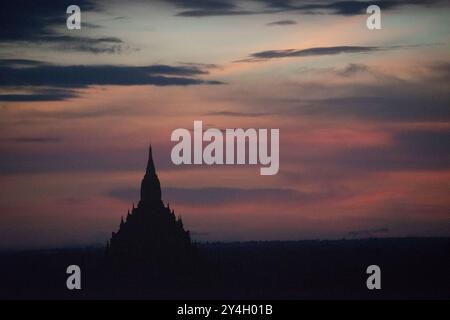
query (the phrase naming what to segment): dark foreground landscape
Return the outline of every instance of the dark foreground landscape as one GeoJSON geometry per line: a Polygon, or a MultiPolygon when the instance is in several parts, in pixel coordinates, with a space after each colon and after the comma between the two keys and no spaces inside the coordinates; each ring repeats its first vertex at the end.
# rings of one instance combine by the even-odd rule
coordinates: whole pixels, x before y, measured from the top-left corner
{"type": "Polygon", "coordinates": [[[63,249],[14,252],[4,252],[0,254],[0,298],[5,299],[232,299],[450,299],[450,238],[400,238],[393,239],[340,240],[334,241],[286,241],[197,244],[198,263],[194,266],[167,271],[157,274],[143,270],[127,270],[126,274],[108,269],[105,265],[105,248],[63,249]],[[70,291],[66,288],[66,267],[73,264],[79,265],[82,271],[82,289],[70,291]],[[382,289],[370,291],[366,287],[366,267],[373,264],[380,266],[382,289]]]}

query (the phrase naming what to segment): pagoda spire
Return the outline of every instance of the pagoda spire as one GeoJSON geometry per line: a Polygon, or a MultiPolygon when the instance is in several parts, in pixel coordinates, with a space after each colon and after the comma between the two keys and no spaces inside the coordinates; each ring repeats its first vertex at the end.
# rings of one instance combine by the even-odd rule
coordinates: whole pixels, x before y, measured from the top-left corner
{"type": "Polygon", "coordinates": [[[146,170],[146,174],[156,174],[156,171],[153,159],[152,152],[152,148],[151,144],[149,144],[149,148],[148,161],[146,170]]]}
{"type": "Polygon", "coordinates": [[[158,205],[162,203],[161,196],[161,191],[160,182],[157,176],[152,154],[152,147],[150,143],[149,148],[149,152],[147,165],[146,172],[142,181],[141,186],[141,194],[139,206],[145,204],[149,205],[152,204],[158,204],[158,205]]]}

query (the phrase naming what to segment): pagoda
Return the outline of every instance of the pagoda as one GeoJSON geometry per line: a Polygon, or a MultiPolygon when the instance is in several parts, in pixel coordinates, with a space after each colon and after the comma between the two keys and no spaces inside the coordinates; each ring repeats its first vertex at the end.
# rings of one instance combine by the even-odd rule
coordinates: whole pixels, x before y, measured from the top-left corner
{"type": "Polygon", "coordinates": [[[146,171],[141,183],[140,198],[136,208],[133,203],[131,211],[129,210],[125,218],[122,217],[118,231],[113,233],[107,244],[106,255],[110,265],[118,267],[123,271],[129,270],[134,272],[138,269],[160,273],[179,268],[193,261],[194,247],[190,238],[190,233],[184,229],[181,217],[176,217],[173,209],[163,203],[161,196],[161,188],[154,164],[151,145],[150,145],[146,171]]]}

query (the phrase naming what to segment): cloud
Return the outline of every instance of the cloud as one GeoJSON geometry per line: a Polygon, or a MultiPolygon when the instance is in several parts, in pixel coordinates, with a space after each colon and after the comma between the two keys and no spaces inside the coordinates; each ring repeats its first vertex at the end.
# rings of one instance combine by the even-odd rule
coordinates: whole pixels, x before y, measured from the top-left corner
{"type": "Polygon", "coordinates": [[[179,7],[183,8],[196,9],[208,9],[212,10],[225,9],[233,9],[236,5],[232,2],[234,1],[226,0],[207,0],[209,1],[201,0],[167,0],[165,1],[171,3],[179,7]]]}
{"type": "Polygon", "coordinates": [[[32,90],[31,93],[0,94],[0,101],[11,102],[29,102],[52,101],[59,101],[66,100],[77,97],[80,94],[75,91],[68,89],[39,89],[35,90],[32,90]]]}
{"type": "Polygon", "coordinates": [[[185,66],[196,67],[203,70],[217,69],[221,68],[219,65],[210,63],[202,63],[184,62],[180,62],[180,64],[185,66]]]}
{"type": "Polygon", "coordinates": [[[237,62],[253,62],[279,58],[296,57],[320,56],[327,55],[335,55],[345,53],[366,53],[380,50],[380,47],[368,46],[334,46],[332,47],[315,47],[297,50],[298,49],[276,50],[270,50],[253,53],[247,59],[236,61],[237,62]]]}
{"type": "Polygon", "coordinates": [[[97,24],[84,22],[83,25],[83,27],[87,28],[96,29],[103,28],[103,26],[97,24]]]}
{"type": "MultiPolygon", "coordinates": [[[[7,1],[2,3],[2,9],[0,12],[0,41],[33,41],[36,39],[44,39],[55,35],[55,32],[50,27],[61,24],[65,27],[67,15],[66,8],[73,3],[65,0],[56,2],[51,0],[41,0],[37,1],[29,0],[19,0],[15,1],[7,1]]],[[[80,0],[76,3],[84,11],[89,11],[95,9],[94,1],[88,0],[80,0]]]]}
{"type": "MultiPolygon", "coordinates": [[[[365,14],[368,6],[374,4],[379,6],[381,10],[385,11],[391,9],[407,4],[408,1],[395,1],[383,0],[381,1],[372,2],[364,1],[340,1],[325,3],[314,3],[303,5],[298,7],[298,9],[304,12],[313,14],[318,13],[325,13],[339,15],[346,15],[344,16],[354,15],[365,14]]],[[[410,1],[410,3],[414,2],[418,1],[410,1]]]]}
{"type": "Polygon", "coordinates": [[[190,10],[181,12],[177,14],[177,16],[186,17],[201,17],[220,16],[230,16],[247,15],[258,14],[258,13],[246,10],[212,10],[203,9],[199,10],[190,10]]]}
{"type": "MultiPolygon", "coordinates": [[[[124,155],[123,150],[114,150],[98,148],[92,151],[72,146],[67,142],[61,140],[61,142],[52,144],[48,142],[39,149],[31,149],[26,146],[24,142],[10,141],[6,141],[2,144],[1,149],[2,157],[0,157],[0,174],[8,175],[11,174],[47,173],[93,172],[114,172],[120,170],[141,170],[145,162],[142,156],[142,150],[139,151],[132,148],[128,149],[128,153],[124,155]]],[[[160,164],[159,168],[164,166],[160,164]]]]}
{"type": "Polygon", "coordinates": [[[130,66],[96,65],[63,66],[55,65],[42,66],[27,68],[0,68],[0,72],[5,76],[0,79],[0,86],[42,86],[71,87],[80,88],[92,85],[157,85],[161,86],[170,85],[215,84],[220,83],[216,81],[205,81],[187,76],[202,74],[198,71],[187,67],[175,67],[163,65],[154,65],[138,67],[130,66]]]}
{"type": "Polygon", "coordinates": [[[371,69],[367,66],[368,65],[351,63],[342,69],[338,70],[335,70],[335,73],[340,76],[345,77],[349,77],[362,73],[369,72],[370,70],[371,69]]]}
{"type": "Polygon", "coordinates": [[[426,0],[422,1],[414,0],[407,1],[395,0],[383,0],[374,2],[366,1],[321,1],[319,2],[311,0],[254,0],[260,7],[250,10],[246,10],[238,6],[239,1],[214,1],[188,0],[167,0],[165,1],[173,4],[182,9],[188,9],[177,13],[177,16],[192,17],[224,16],[243,15],[268,14],[290,13],[307,14],[326,14],[350,16],[355,15],[366,14],[366,10],[369,5],[375,4],[379,6],[381,10],[386,11],[408,5],[420,5],[425,6],[438,5],[442,4],[447,5],[446,1],[440,0],[426,0]]]}
{"type": "Polygon", "coordinates": [[[440,121],[446,121],[450,120],[450,110],[448,107],[450,100],[450,96],[431,96],[413,93],[409,96],[402,96],[403,92],[407,89],[413,90],[414,86],[402,85],[395,87],[398,91],[397,95],[388,92],[389,88],[385,87],[381,88],[373,88],[374,96],[352,96],[337,98],[320,99],[307,101],[307,105],[290,107],[288,112],[292,115],[330,117],[334,118],[341,117],[355,117],[367,120],[402,121],[431,121],[435,120],[440,121]]]}
{"type": "Polygon", "coordinates": [[[237,6],[233,1],[229,0],[212,0],[208,1],[200,0],[165,0],[165,1],[174,5],[178,8],[186,9],[176,14],[177,16],[188,17],[199,17],[216,16],[239,15],[246,15],[254,13],[248,10],[237,10],[237,6]]]}
{"type": "Polygon", "coordinates": [[[110,37],[90,38],[86,37],[64,36],[49,36],[41,41],[46,42],[54,43],[54,48],[61,50],[68,51],[74,51],[87,52],[95,54],[106,53],[112,54],[116,53],[120,53],[125,50],[130,48],[126,45],[125,45],[121,39],[114,37],[110,37]]]}
{"type": "MultiPolygon", "coordinates": [[[[163,189],[163,197],[165,201],[172,202],[179,204],[194,205],[198,204],[205,205],[222,205],[227,203],[264,202],[307,202],[325,198],[330,195],[323,193],[312,193],[310,194],[301,192],[294,189],[284,188],[245,189],[241,188],[217,187],[191,188],[167,187],[163,189]]],[[[140,191],[136,188],[118,188],[110,191],[109,196],[128,202],[136,201],[140,191]]]]}
{"type": "MultiPolygon", "coordinates": [[[[42,0],[38,1],[28,0],[20,0],[16,1],[2,3],[2,9],[0,13],[0,43],[21,42],[48,45],[57,50],[66,50],[88,52],[96,54],[101,53],[119,53],[129,48],[120,39],[111,37],[99,37],[95,38],[67,35],[63,34],[66,32],[66,21],[67,17],[66,8],[73,3],[65,0],[56,2],[49,0],[42,0]]],[[[79,0],[76,4],[82,9],[83,13],[99,10],[95,1],[89,0],[79,0]]],[[[82,22],[82,27],[95,28],[99,28],[99,26],[94,24],[86,23],[82,22]]]]}
{"type": "Polygon", "coordinates": [[[432,5],[448,4],[448,2],[444,0],[382,0],[380,1],[333,1],[317,3],[318,2],[302,1],[296,1],[304,3],[309,2],[306,4],[300,5],[296,7],[290,7],[298,9],[305,14],[313,14],[322,13],[340,15],[349,16],[354,15],[365,14],[369,5],[378,5],[383,12],[405,6],[412,5],[429,7],[432,5]]]}
{"type": "Polygon", "coordinates": [[[232,97],[236,102],[245,101],[247,106],[241,112],[260,112],[272,114],[282,117],[306,117],[317,120],[324,119],[334,119],[338,121],[367,121],[384,123],[437,121],[441,122],[450,121],[450,93],[447,88],[450,81],[450,68],[448,62],[432,62],[409,69],[407,75],[398,75],[397,69],[388,69],[375,65],[353,64],[335,67],[300,69],[296,79],[284,82],[281,86],[283,94],[271,93],[261,93],[257,96],[250,96],[246,93],[232,97]]]}
{"type": "Polygon", "coordinates": [[[77,95],[75,91],[67,89],[83,88],[95,85],[145,85],[166,86],[175,85],[182,86],[206,84],[210,85],[223,84],[219,81],[209,80],[203,80],[197,77],[209,72],[197,66],[181,66],[159,65],[137,66],[97,65],[56,65],[38,61],[28,60],[7,60],[0,60],[0,87],[13,88],[21,87],[26,88],[35,87],[32,94],[0,94],[0,101],[36,101],[63,100],[71,98],[77,95]],[[36,87],[43,87],[37,90],[36,87]]]}
{"type": "Polygon", "coordinates": [[[446,61],[439,61],[441,62],[436,62],[432,64],[431,64],[426,68],[429,73],[431,78],[434,80],[446,82],[450,82],[450,62],[446,61]]]}
{"type": "Polygon", "coordinates": [[[10,138],[6,140],[17,143],[51,143],[60,142],[61,140],[61,138],[53,137],[17,137],[13,138],[10,138]]]}
{"type": "Polygon", "coordinates": [[[272,115],[274,113],[258,112],[251,112],[253,113],[245,112],[225,111],[218,111],[216,112],[210,112],[206,113],[206,115],[213,116],[218,116],[237,117],[260,117],[272,115]]]}
{"type": "Polygon", "coordinates": [[[340,167],[343,170],[362,170],[367,172],[374,171],[392,171],[441,170],[450,168],[450,154],[448,151],[448,141],[450,141],[450,130],[404,130],[392,132],[392,140],[391,144],[386,146],[358,147],[354,147],[350,149],[340,150],[327,159],[322,159],[323,166],[327,161],[329,165],[340,167]]]}
{"type": "Polygon", "coordinates": [[[36,66],[46,64],[45,62],[38,61],[34,60],[22,59],[0,59],[0,67],[19,67],[36,66]]]}
{"type": "Polygon", "coordinates": [[[280,26],[293,25],[297,24],[297,22],[293,20],[279,20],[281,21],[276,21],[269,23],[265,24],[268,26],[280,26]]]}
{"type": "Polygon", "coordinates": [[[394,142],[400,150],[407,154],[411,154],[411,158],[421,159],[429,161],[431,163],[440,164],[444,167],[450,167],[450,154],[449,149],[450,133],[450,129],[442,130],[427,130],[423,129],[421,130],[404,130],[399,132],[394,135],[394,142]],[[413,154],[417,154],[414,158],[413,154]]]}

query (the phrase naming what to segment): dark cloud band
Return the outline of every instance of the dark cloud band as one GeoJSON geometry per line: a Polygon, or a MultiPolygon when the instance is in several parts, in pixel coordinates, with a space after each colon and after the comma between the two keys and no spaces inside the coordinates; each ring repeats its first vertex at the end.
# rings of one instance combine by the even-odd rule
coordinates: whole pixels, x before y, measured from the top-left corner
{"type": "Polygon", "coordinates": [[[309,14],[328,14],[349,16],[354,15],[365,14],[368,6],[373,5],[377,5],[383,10],[389,10],[408,5],[418,5],[429,6],[434,4],[445,3],[445,1],[437,0],[409,0],[404,1],[398,0],[362,1],[334,1],[330,0],[326,1],[298,0],[253,0],[260,4],[260,8],[252,10],[243,10],[240,5],[240,1],[212,1],[186,0],[165,0],[184,10],[178,13],[177,16],[192,17],[225,16],[244,15],[288,13],[309,14]]]}
{"type": "Polygon", "coordinates": [[[382,48],[371,46],[334,46],[332,47],[315,47],[297,50],[298,49],[276,50],[270,50],[253,53],[249,56],[249,58],[237,61],[238,62],[252,62],[272,59],[294,57],[322,56],[327,55],[334,55],[346,53],[366,53],[376,51],[382,48]]]}
{"type": "Polygon", "coordinates": [[[181,86],[206,84],[210,85],[223,84],[219,81],[201,79],[197,76],[208,74],[207,71],[198,66],[179,66],[159,65],[137,66],[97,65],[81,65],[67,66],[50,64],[38,61],[14,59],[15,60],[0,60],[0,87],[9,88],[18,88],[43,87],[42,91],[37,89],[31,94],[0,94],[0,101],[30,101],[63,100],[77,95],[73,90],[95,85],[144,85],[167,86],[174,85],[181,86]],[[49,90],[48,88],[59,88],[49,90]]]}

